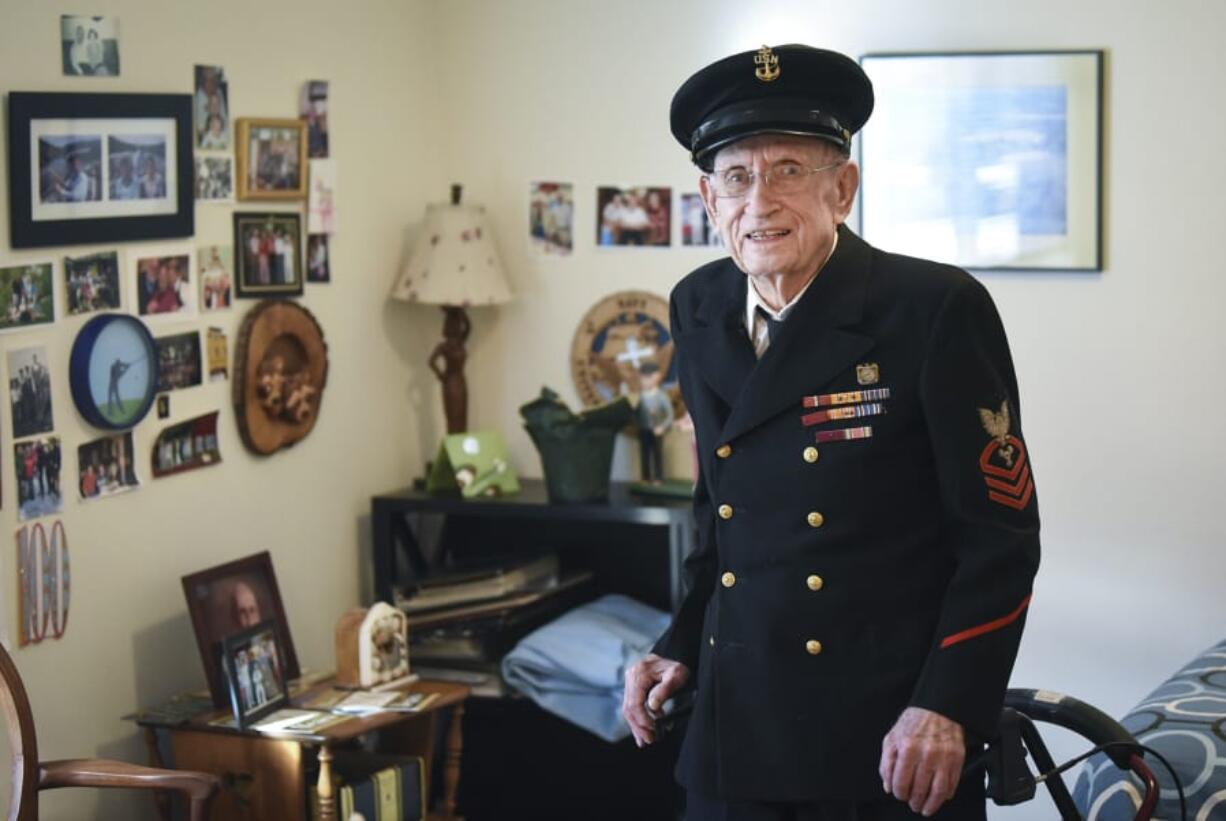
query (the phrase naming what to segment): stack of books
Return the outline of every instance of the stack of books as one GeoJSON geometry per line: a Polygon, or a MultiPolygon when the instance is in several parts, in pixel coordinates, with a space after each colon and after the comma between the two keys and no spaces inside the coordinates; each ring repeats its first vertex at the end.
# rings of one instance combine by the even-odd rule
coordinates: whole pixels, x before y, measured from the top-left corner
{"type": "Polygon", "coordinates": [[[411,665],[417,667],[496,672],[501,658],[525,635],[593,596],[591,571],[560,572],[557,556],[550,556],[433,576],[398,594],[396,604],[408,617],[411,665]]]}

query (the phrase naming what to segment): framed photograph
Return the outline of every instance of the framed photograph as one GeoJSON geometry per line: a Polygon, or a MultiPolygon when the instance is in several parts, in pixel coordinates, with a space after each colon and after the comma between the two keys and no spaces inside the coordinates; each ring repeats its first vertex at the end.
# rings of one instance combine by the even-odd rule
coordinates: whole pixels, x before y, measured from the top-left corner
{"type": "Polygon", "coordinates": [[[230,122],[228,114],[228,86],[223,67],[217,66],[195,65],[194,71],[193,118],[197,148],[204,150],[227,150],[230,146],[230,122]]]}
{"type": "Polygon", "coordinates": [[[262,298],[274,296],[301,295],[303,291],[301,256],[302,241],[300,215],[290,212],[255,213],[249,212],[237,212],[233,215],[234,227],[234,246],[236,254],[236,296],[240,298],[262,298]]]}
{"type": "Polygon", "coordinates": [[[156,478],[222,463],[218,445],[217,432],[218,411],[209,413],[163,429],[154,443],[152,459],[152,475],[156,478]]]}
{"type": "Polygon", "coordinates": [[[337,173],[335,161],[330,159],[311,159],[309,163],[309,176],[310,188],[308,200],[308,234],[332,234],[336,232],[336,183],[337,173]]]}
{"type": "Polygon", "coordinates": [[[70,76],[118,76],[120,72],[119,49],[119,25],[117,17],[61,15],[61,38],[63,73],[70,76]]]}
{"type": "Polygon", "coordinates": [[[206,341],[209,377],[209,381],[221,381],[228,378],[228,346],[227,337],[223,329],[218,327],[208,327],[206,334],[206,341]]]}
{"type": "Polygon", "coordinates": [[[202,312],[212,312],[229,309],[232,304],[232,294],[231,289],[233,261],[233,247],[227,246],[212,245],[200,247],[197,253],[201,295],[200,303],[202,312]]]}
{"type": "Polygon", "coordinates": [[[54,428],[52,406],[51,384],[46,347],[39,345],[7,351],[11,401],[12,435],[17,439],[51,432],[54,428]]]}
{"type": "Polygon", "coordinates": [[[670,246],[671,228],[671,189],[666,187],[633,187],[629,188],[599,187],[597,191],[597,244],[603,246],[670,246]]]}
{"type": "Polygon", "coordinates": [[[862,181],[860,198],[861,232],[867,240],[884,250],[932,259],[976,270],[1102,271],[1102,123],[1103,53],[1099,50],[933,54],[868,54],[860,62],[872,81],[876,98],[875,110],[860,139],[862,181]]]}
{"type": "Polygon", "coordinates": [[[265,551],[184,576],[182,583],[204,669],[215,704],[219,707],[229,705],[229,690],[221,669],[221,646],[224,639],[267,620],[272,620],[284,664],[284,680],[292,680],[301,675],[269,552],[265,551]]]}
{"type": "Polygon", "coordinates": [[[60,484],[60,472],[62,461],[61,445],[58,437],[53,436],[40,439],[33,439],[17,443],[14,447],[14,465],[18,486],[18,519],[23,521],[58,513],[62,510],[62,498],[60,484]]]}
{"type": "Polygon", "coordinates": [[[309,157],[314,158],[325,158],[329,156],[327,111],[328,105],[328,81],[312,80],[304,84],[301,91],[299,109],[301,119],[306,122],[308,129],[308,139],[309,157]]]}
{"type": "Polygon", "coordinates": [[[156,338],[155,345],[157,352],[157,391],[162,392],[201,385],[202,380],[202,361],[199,332],[193,331],[156,338]]]}
{"type": "Polygon", "coordinates": [[[137,489],[140,484],[135,468],[132,431],[103,437],[78,446],[79,491],[83,501],[110,496],[137,489]]]}
{"type": "Polygon", "coordinates": [[[52,324],[55,319],[53,262],[40,262],[16,265],[0,265],[0,332],[25,329],[34,326],[52,324]]]}
{"type": "Polygon", "coordinates": [[[288,119],[238,118],[236,124],[238,200],[301,200],[307,196],[307,124],[303,121],[288,119]]]}
{"type": "Polygon", "coordinates": [[[542,253],[550,254],[569,255],[573,248],[573,184],[558,182],[531,182],[530,186],[529,213],[530,236],[534,247],[542,253]]]}
{"type": "Polygon", "coordinates": [[[192,273],[195,266],[194,249],[189,247],[167,247],[130,252],[128,264],[132,272],[139,315],[153,319],[173,318],[180,319],[191,317],[196,313],[196,287],[192,280],[192,273]]]}
{"type": "Polygon", "coordinates": [[[64,279],[68,314],[76,316],[106,310],[118,310],[121,304],[118,253],[113,251],[78,257],[66,257],[64,261],[64,279]]]}
{"type": "Polygon", "coordinates": [[[236,725],[241,728],[247,727],[289,703],[287,679],[275,621],[267,620],[226,637],[222,642],[222,664],[226,678],[228,694],[236,725]]]}
{"type": "Polygon", "coordinates": [[[45,93],[12,92],[9,96],[9,180],[11,245],[18,248],[192,236],[194,229],[194,178],[190,95],[45,93]]]}

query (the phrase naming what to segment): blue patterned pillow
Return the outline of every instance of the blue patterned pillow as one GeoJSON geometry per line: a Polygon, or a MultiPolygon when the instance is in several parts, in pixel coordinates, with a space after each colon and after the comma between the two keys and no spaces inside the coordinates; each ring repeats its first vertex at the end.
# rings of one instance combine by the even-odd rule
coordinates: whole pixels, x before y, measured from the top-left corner
{"type": "MultiPolygon", "coordinates": [[[[1187,799],[1187,821],[1226,821],[1226,639],[1197,657],[1153,692],[1120,721],[1141,743],[1160,752],[1178,772],[1187,799]]],[[[1102,754],[1092,757],[1082,769],[1072,796],[1087,821],[1133,821],[1144,788],[1135,776],[1123,774],[1102,754]]],[[[1174,821],[1180,819],[1178,797],[1169,774],[1159,761],[1148,755],[1145,759],[1161,785],[1161,796],[1153,818],[1174,821]]]]}

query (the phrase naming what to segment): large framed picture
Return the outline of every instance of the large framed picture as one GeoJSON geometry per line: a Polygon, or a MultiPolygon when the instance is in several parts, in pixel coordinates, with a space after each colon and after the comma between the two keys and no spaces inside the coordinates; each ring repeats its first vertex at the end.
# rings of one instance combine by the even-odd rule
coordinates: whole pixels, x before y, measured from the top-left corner
{"type": "Polygon", "coordinates": [[[8,157],[11,247],[21,248],[191,236],[194,232],[194,176],[191,127],[191,98],[187,95],[46,93],[16,92],[9,93],[8,157]]]}
{"type": "Polygon", "coordinates": [[[303,294],[301,219],[299,214],[291,212],[236,212],[233,216],[236,265],[235,294],[238,298],[260,298],[303,294]]]}
{"type": "Polygon", "coordinates": [[[1043,51],[1033,52],[868,54],[860,62],[873,83],[876,102],[873,115],[860,136],[862,183],[860,199],[861,231],[867,240],[885,250],[942,261],[975,270],[1102,271],[1102,155],[1103,53],[1099,51],[1043,51]]]}
{"type": "Polygon", "coordinates": [[[237,197],[241,200],[299,200],[307,197],[307,123],[292,119],[240,118],[236,120],[237,168],[237,197]]]}
{"type": "Polygon", "coordinates": [[[275,632],[284,664],[284,680],[296,679],[300,674],[298,663],[269,553],[265,551],[184,576],[182,582],[202,662],[214,702],[219,708],[230,704],[229,691],[221,665],[222,641],[231,636],[270,619],[275,623],[275,632]]]}
{"type": "Polygon", "coordinates": [[[245,728],[289,703],[285,672],[275,621],[266,620],[226,637],[222,643],[222,663],[226,678],[229,701],[237,727],[245,728]]]}

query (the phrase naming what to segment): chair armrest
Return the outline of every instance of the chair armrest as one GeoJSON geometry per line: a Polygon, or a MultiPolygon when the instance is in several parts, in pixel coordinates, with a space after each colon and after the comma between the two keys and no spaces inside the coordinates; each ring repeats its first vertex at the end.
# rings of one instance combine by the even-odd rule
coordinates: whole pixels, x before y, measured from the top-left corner
{"type": "Polygon", "coordinates": [[[219,780],[211,774],[191,771],[152,768],[118,761],[98,759],[74,759],[39,763],[39,790],[67,787],[162,789],[185,793],[192,801],[209,798],[219,787],[219,780]]]}

